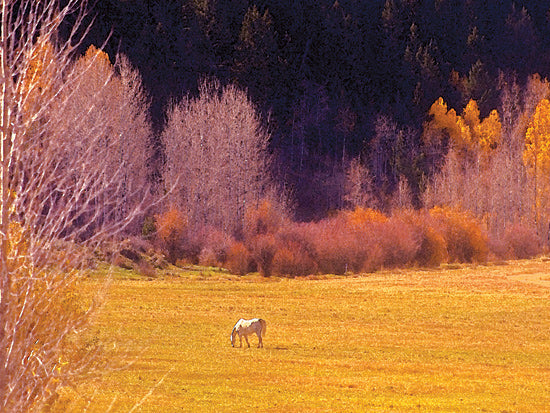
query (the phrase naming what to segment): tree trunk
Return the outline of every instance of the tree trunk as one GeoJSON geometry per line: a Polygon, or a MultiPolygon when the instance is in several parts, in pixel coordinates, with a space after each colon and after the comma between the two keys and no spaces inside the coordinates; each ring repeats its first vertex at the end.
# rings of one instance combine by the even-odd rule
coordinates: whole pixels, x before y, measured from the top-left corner
{"type": "Polygon", "coordinates": [[[6,334],[5,329],[5,315],[7,312],[8,289],[10,284],[9,279],[9,271],[7,263],[8,249],[8,215],[9,211],[8,168],[11,134],[10,129],[10,112],[8,107],[9,101],[8,95],[9,91],[8,86],[8,82],[12,80],[8,69],[7,56],[8,50],[7,35],[7,6],[6,1],[2,1],[2,8],[0,59],[0,80],[1,84],[0,101],[0,113],[1,117],[0,134],[0,198],[1,202],[0,207],[0,401],[6,400],[7,388],[7,374],[6,369],[7,353],[5,339],[6,334]]]}

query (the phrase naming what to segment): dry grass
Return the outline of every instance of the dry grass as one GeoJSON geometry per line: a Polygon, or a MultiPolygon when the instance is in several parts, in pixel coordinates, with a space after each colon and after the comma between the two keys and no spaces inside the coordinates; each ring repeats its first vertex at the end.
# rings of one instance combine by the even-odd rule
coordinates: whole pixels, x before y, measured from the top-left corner
{"type": "MultiPolygon", "coordinates": [[[[380,272],[361,277],[311,277],[307,279],[285,279],[248,276],[239,278],[223,273],[178,273],[173,276],[165,275],[153,280],[116,278],[113,282],[106,305],[96,322],[98,335],[103,341],[116,343],[116,352],[136,361],[127,369],[110,373],[97,382],[77,391],[66,389],[59,406],[65,410],[81,411],[86,405],[85,397],[93,397],[88,411],[127,411],[142,402],[135,411],[303,411],[546,411],[550,404],[550,289],[543,281],[550,272],[550,262],[532,260],[497,266],[458,266],[426,271],[415,270],[380,272]],[[255,349],[256,339],[252,339],[252,349],[231,348],[228,335],[237,318],[260,316],[268,321],[265,349],[255,349]]],[[[97,282],[90,279],[88,287],[93,288],[97,282]]]]}

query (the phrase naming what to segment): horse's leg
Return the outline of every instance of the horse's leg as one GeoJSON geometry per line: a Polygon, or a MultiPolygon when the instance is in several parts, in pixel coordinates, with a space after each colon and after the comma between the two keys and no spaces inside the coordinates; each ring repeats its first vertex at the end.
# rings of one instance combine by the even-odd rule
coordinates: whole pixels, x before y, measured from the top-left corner
{"type": "Polygon", "coordinates": [[[238,347],[242,348],[242,334],[239,333],[240,346],[238,347]]]}
{"type": "Polygon", "coordinates": [[[247,335],[244,335],[244,337],[248,346],[249,349],[250,347],[250,345],[248,340],[247,335]]]}
{"type": "Polygon", "coordinates": [[[257,335],[259,340],[258,347],[259,348],[263,348],[263,343],[261,334],[261,330],[260,332],[256,332],[257,335]]]}

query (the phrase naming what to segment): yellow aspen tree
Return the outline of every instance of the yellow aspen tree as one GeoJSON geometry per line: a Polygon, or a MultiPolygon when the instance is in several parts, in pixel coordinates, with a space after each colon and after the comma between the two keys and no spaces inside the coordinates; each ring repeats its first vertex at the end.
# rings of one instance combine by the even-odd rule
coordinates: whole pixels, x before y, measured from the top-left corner
{"type": "Polygon", "coordinates": [[[447,104],[442,100],[444,99],[440,97],[430,108],[429,114],[433,116],[430,126],[432,126],[436,129],[447,132],[453,144],[454,145],[462,149],[468,149],[470,142],[469,129],[462,118],[456,114],[454,109],[448,109],[447,104]]]}
{"type": "Polygon", "coordinates": [[[524,162],[533,180],[533,201],[534,219],[538,229],[541,222],[541,211],[548,207],[548,198],[547,193],[549,188],[550,158],[550,101],[547,99],[542,99],[536,107],[535,112],[528,125],[525,137],[525,147],[523,155],[524,162]]]}
{"type": "Polygon", "coordinates": [[[475,130],[479,126],[480,122],[480,113],[476,100],[471,99],[466,106],[463,111],[462,117],[465,123],[469,126],[470,130],[475,130]]]}
{"type": "Polygon", "coordinates": [[[487,118],[481,120],[478,106],[475,100],[470,100],[463,111],[462,116],[458,115],[454,109],[449,109],[441,97],[431,107],[429,113],[432,117],[429,126],[441,131],[446,131],[449,136],[452,146],[460,151],[469,152],[474,154],[478,154],[480,150],[486,152],[497,147],[501,137],[501,122],[497,111],[493,110],[487,118]]]}
{"type": "Polygon", "coordinates": [[[431,185],[425,194],[425,201],[430,205],[444,205],[463,208],[468,210],[483,220],[489,220],[493,213],[494,200],[491,196],[491,187],[494,176],[491,167],[498,147],[501,141],[502,130],[500,118],[498,113],[495,109],[486,118],[482,119],[479,108],[476,101],[470,100],[459,116],[455,110],[448,108],[443,99],[439,98],[432,106],[430,112],[432,119],[425,126],[424,138],[428,144],[441,144],[448,136],[449,148],[443,167],[434,178],[431,185]]]}
{"type": "Polygon", "coordinates": [[[499,114],[496,110],[492,110],[488,116],[482,122],[478,124],[475,130],[476,138],[482,153],[487,153],[494,149],[500,144],[502,133],[502,127],[499,114]]]}

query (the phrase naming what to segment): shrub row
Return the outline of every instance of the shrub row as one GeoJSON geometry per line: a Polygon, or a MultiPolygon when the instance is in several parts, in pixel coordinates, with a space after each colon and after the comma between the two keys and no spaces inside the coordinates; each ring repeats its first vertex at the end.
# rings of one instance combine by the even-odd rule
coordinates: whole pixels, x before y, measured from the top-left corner
{"type": "Polygon", "coordinates": [[[454,209],[437,207],[430,210],[412,210],[398,211],[389,216],[375,210],[358,208],[353,211],[341,211],[330,217],[317,222],[305,223],[293,222],[266,200],[256,208],[249,209],[245,216],[244,233],[241,240],[235,240],[220,231],[212,229],[190,230],[186,220],[176,212],[170,211],[157,218],[156,240],[172,262],[183,258],[202,265],[224,266],[234,273],[241,274],[257,271],[264,275],[300,276],[321,273],[343,274],[374,271],[378,269],[413,266],[436,266],[446,262],[485,262],[490,254],[489,245],[495,246],[495,255],[501,258],[521,258],[534,255],[540,251],[539,243],[523,227],[513,226],[498,243],[490,243],[481,223],[468,213],[454,209]]]}

